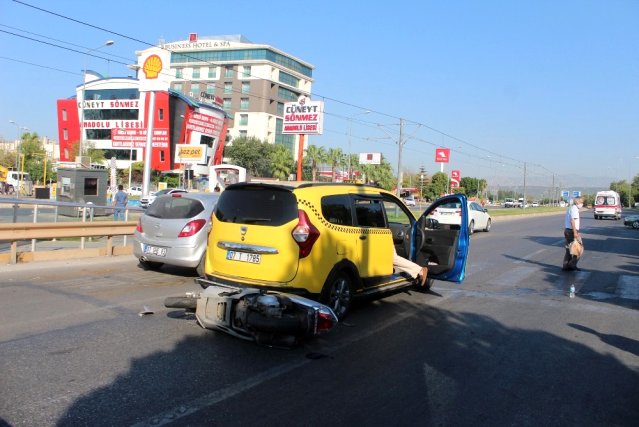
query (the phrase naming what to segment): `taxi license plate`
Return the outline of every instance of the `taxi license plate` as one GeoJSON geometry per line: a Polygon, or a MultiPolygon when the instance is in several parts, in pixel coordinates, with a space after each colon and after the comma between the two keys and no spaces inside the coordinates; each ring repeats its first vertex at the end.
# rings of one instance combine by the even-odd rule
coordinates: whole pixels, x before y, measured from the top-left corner
{"type": "Polygon", "coordinates": [[[256,264],[259,264],[261,261],[261,255],[259,254],[248,253],[244,252],[240,252],[228,250],[227,252],[226,259],[229,260],[245,262],[256,264]]]}
{"type": "Polygon", "coordinates": [[[162,257],[166,256],[167,249],[165,248],[148,245],[145,245],[143,250],[145,254],[150,254],[162,257]]]}

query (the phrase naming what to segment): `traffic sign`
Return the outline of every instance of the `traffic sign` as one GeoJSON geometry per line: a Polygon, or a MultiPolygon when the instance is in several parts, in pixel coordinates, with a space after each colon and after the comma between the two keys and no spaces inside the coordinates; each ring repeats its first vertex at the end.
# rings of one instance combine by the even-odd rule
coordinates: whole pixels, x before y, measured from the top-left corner
{"type": "Polygon", "coordinates": [[[581,192],[579,191],[573,191],[573,198],[581,197],[581,192]]]}
{"type": "Polygon", "coordinates": [[[562,191],[562,198],[566,200],[569,198],[570,192],[568,191],[562,191]]]}

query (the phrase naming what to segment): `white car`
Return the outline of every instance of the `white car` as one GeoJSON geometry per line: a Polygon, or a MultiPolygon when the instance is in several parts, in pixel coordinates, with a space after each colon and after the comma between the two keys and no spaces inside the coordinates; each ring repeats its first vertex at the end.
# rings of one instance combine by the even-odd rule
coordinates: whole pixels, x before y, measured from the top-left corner
{"type": "MultiPolygon", "coordinates": [[[[474,201],[468,201],[468,230],[469,234],[473,234],[477,230],[490,231],[492,220],[488,212],[478,203],[474,201]]],[[[461,207],[458,201],[457,203],[449,203],[436,208],[428,217],[438,221],[439,224],[451,226],[459,226],[461,222],[461,207]]]]}
{"type": "Polygon", "coordinates": [[[140,199],[140,207],[144,208],[148,208],[148,206],[154,202],[157,197],[165,194],[169,194],[181,192],[184,193],[189,192],[185,189],[172,188],[170,189],[165,189],[150,193],[149,195],[140,199]]]}
{"type": "Polygon", "coordinates": [[[134,187],[130,187],[127,191],[128,194],[132,196],[141,196],[142,194],[142,187],[140,186],[132,186],[134,187]]]}
{"type": "Polygon", "coordinates": [[[403,200],[406,205],[406,206],[410,207],[412,206],[416,206],[416,201],[413,195],[406,196],[403,200]]]}

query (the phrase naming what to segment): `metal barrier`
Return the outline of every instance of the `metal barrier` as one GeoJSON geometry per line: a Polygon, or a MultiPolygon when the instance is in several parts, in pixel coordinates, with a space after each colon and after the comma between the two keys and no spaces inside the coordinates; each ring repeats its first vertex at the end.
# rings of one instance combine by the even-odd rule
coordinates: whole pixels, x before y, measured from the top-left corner
{"type": "Polygon", "coordinates": [[[125,207],[124,221],[112,221],[113,206],[100,206],[89,203],[73,203],[44,200],[4,198],[0,199],[0,263],[13,263],[76,256],[89,256],[112,255],[127,252],[127,237],[132,235],[135,229],[137,218],[144,210],[138,207],[125,207]],[[79,250],[68,249],[57,239],[80,238],[79,250]],[[86,240],[106,236],[106,245],[102,247],[86,248],[86,240]],[[114,237],[122,236],[122,250],[116,250],[114,237]],[[69,212],[77,212],[77,215],[63,215],[59,213],[61,208],[69,212]],[[95,211],[110,212],[102,217],[94,215],[95,211]],[[18,246],[22,242],[27,242],[31,240],[30,251],[26,245],[18,246]],[[43,255],[42,250],[52,252],[43,255]],[[36,255],[36,241],[39,245],[36,255]]]}

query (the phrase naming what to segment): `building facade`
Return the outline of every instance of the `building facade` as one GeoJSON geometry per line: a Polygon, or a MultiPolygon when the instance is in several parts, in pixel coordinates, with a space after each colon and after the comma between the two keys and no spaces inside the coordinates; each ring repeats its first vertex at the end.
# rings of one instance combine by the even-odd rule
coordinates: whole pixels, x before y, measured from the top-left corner
{"type": "Polygon", "coordinates": [[[171,88],[188,96],[200,100],[217,99],[230,118],[228,138],[232,139],[241,136],[255,137],[273,144],[283,144],[290,150],[296,159],[299,136],[282,134],[284,110],[284,103],[297,101],[300,96],[310,96],[312,88],[314,67],[310,64],[268,45],[252,43],[241,35],[212,36],[200,37],[192,33],[187,40],[159,44],[171,52],[170,66],[171,88]]]}
{"type": "Polygon", "coordinates": [[[152,130],[151,166],[154,170],[179,172],[186,166],[178,161],[176,153],[179,145],[206,146],[206,161],[187,166],[196,175],[208,175],[208,166],[221,163],[223,148],[230,139],[242,136],[255,137],[273,144],[283,144],[297,159],[299,136],[283,134],[284,103],[297,101],[300,96],[307,96],[311,93],[313,66],[270,46],[251,43],[242,36],[217,36],[200,38],[191,33],[188,40],[168,43],[161,42],[158,46],[137,52],[136,77],[107,78],[86,69],[84,83],[77,87],[75,96],[57,101],[60,162],[74,162],[78,151],[77,144],[104,150],[106,159],[115,159],[117,168],[128,168],[131,162],[144,161],[148,130],[152,130]]]}

